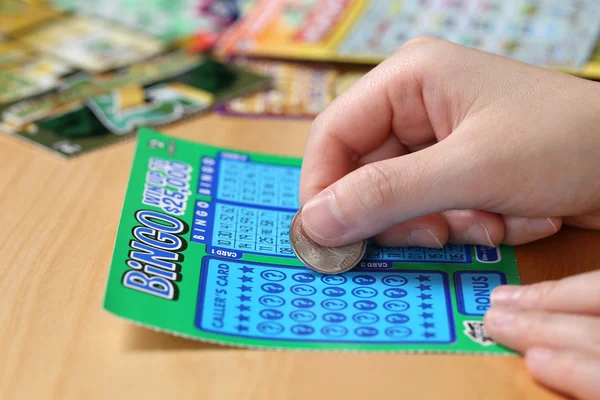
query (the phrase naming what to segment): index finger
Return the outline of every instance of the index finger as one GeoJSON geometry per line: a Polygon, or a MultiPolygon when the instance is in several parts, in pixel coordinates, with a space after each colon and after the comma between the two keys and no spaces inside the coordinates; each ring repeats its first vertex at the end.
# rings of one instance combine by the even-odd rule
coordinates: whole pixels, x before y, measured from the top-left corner
{"type": "Polygon", "coordinates": [[[332,102],[330,106],[316,118],[311,127],[305,150],[300,182],[300,201],[302,205],[332,184],[357,168],[360,158],[378,149],[390,134],[395,134],[402,144],[419,145],[431,142],[436,138],[423,101],[421,74],[416,62],[409,54],[400,52],[375,68],[358,81],[332,102]]]}

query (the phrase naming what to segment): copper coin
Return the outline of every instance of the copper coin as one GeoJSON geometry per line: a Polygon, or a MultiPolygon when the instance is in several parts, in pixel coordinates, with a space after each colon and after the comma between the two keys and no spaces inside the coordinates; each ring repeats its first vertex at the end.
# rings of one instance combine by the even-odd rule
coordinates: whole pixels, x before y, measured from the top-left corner
{"type": "Polygon", "coordinates": [[[326,274],[339,274],[348,271],[357,265],[363,257],[366,250],[367,241],[365,240],[343,246],[335,247],[328,247],[322,246],[313,241],[305,232],[302,226],[302,209],[300,209],[293,218],[290,228],[290,240],[294,251],[298,258],[309,268],[315,271],[326,274]]]}

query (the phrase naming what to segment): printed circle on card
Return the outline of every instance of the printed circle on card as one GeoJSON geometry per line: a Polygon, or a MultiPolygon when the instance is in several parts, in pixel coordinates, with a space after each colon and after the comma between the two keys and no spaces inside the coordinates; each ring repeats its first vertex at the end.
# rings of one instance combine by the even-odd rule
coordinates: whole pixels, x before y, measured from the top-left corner
{"type": "Polygon", "coordinates": [[[284,314],[280,311],[275,309],[264,309],[259,312],[260,316],[265,319],[270,320],[275,320],[283,318],[284,314]]]}
{"type": "Polygon", "coordinates": [[[371,285],[375,283],[377,279],[373,277],[368,275],[358,275],[354,277],[353,276],[352,280],[355,284],[360,285],[371,285]]]}
{"type": "Polygon", "coordinates": [[[274,294],[278,294],[284,292],[285,290],[284,286],[281,285],[277,283],[266,283],[261,286],[261,288],[264,292],[274,294]]]}
{"type": "Polygon", "coordinates": [[[314,306],[315,304],[316,303],[312,300],[307,298],[296,298],[291,301],[292,305],[298,308],[310,308],[314,306]]]}
{"type": "Polygon", "coordinates": [[[330,312],[325,314],[322,317],[324,321],[331,323],[340,323],[345,321],[347,317],[343,314],[338,312],[330,312]]]}
{"type": "Polygon", "coordinates": [[[343,300],[339,299],[326,299],[321,302],[321,306],[326,309],[336,311],[345,309],[347,307],[347,303],[343,300]]]}
{"type": "Polygon", "coordinates": [[[348,329],[343,326],[337,325],[327,325],[329,326],[324,326],[321,330],[322,334],[329,337],[338,338],[346,336],[348,333],[348,329]]]}
{"type": "Polygon", "coordinates": [[[362,337],[372,337],[376,336],[380,332],[376,329],[377,328],[364,326],[365,327],[359,327],[354,330],[354,332],[357,336],[362,337]]]}
{"type": "Polygon", "coordinates": [[[322,293],[328,296],[333,297],[340,297],[346,294],[346,290],[340,287],[327,287],[322,290],[322,293]]]}
{"type": "Polygon", "coordinates": [[[359,324],[365,324],[363,325],[373,324],[379,321],[379,317],[377,314],[369,312],[360,312],[358,313],[353,315],[352,320],[353,318],[353,321],[359,324]]]}
{"type": "Polygon", "coordinates": [[[385,276],[382,280],[382,283],[388,286],[391,286],[396,287],[406,285],[408,281],[405,277],[397,275],[387,275],[389,276],[385,276]]]}
{"type": "Polygon", "coordinates": [[[351,293],[356,297],[363,298],[371,298],[375,297],[378,293],[376,289],[369,287],[358,287],[353,289],[351,293]]]}
{"type": "Polygon", "coordinates": [[[313,274],[309,273],[297,273],[292,276],[293,280],[300,283],[310,283],[315,282],[316,278],[313,274]]]}
{"type": "Polygon", "coordinates": [[[259,298],[259,302],[263,305],[269,307],[280,307],[284,305],[285,301],[282,297],[274,295],[264,295],[259,298]]]}
{"type": "Polygon", "coordinates": [[[316,319],[316,315],[312,312],[307,310],[295,310],[290,313],[290,318],[295,321],[297,322],[304,323],[313,321],[316,319]]]}
{"type": "Polygon", "coordinates": [[[268,335],[276,335],[281,333],[284,331],[284,327],[280,324],[275,322],[262,322],[258,324],[257,329],[261,332],[268,335]]]}
{"type": "Polygon", "coordinates": [[[411,329],[405,326],[393,326],[385,329],[385,334],[389,337],[397,339],[405,338],[411,335],[412,333],[411,329]]]}
{"type": "Polygon", "coordinates": [[[405,311],[409,309],[409,305],[407,302],[400,300],[392,300],[384,303],[383,307],[387,310],[392,312],[399,311],[405,311]]]}
{"type": "Polygon", "coordinates": [[[299,285],[295,285],[291,287],[290,291],[294,294],[300,296],[310,296],[315,294],[317,290],[313,287],[309,285],[301,284],[299,285]]]}
{"type": "Polygon", "coordinates": [[[260,276],[264,279],[268,281],[277,282],[282,281],[286,279],[286,274],[280,271],[276,270],[265,270],[260,273],[260,276]]]}
{"type": "Polygon", "coordinates": [[[395,324],[403,324],[409,321],[410,319],[407,315],[399,313],[394,313],[387,315],[385,319],[388,323],[395,324]]]}
{"type": "Polygon", "coordinates": [[[295,325],[290,328],[291,332],[297,335],[305,336],[310,335],[315,332],[315,329],[311,326],[303,324],[298,324],[300,325],[295,325]]]}
{"type": "Polygon", "coordinates": [[[321,278],[321,279],[323,283],[330,285],[340,285],[344,284],[347,280],[347,278],[341,275],[326,275],[321,278]]]}
{"type": "Polygon", "coordinates": [[[354,307],[359,310],[364,311],[369,311],[373,310],[377,308],[377,304],[373,301],[369,300],[359,300],[354,303],[354,307]]]}
{"type": "Polygon", "coordinates": [[[385,296],[391,298],[399,298],[406,297],[408,293],[406,290],[398,288],[391,288],[385,290],[384,293],[385,296]]]}

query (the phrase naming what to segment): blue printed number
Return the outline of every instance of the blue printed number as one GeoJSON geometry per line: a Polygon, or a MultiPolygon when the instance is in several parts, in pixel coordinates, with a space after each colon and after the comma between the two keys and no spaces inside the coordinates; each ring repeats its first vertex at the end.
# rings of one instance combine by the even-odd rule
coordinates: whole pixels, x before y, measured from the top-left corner
{"type": "Polygon", "coordinates": [[[355,284],[362,285],[371,285],[375,283],[377,279],[373,277],[368,275],[357,275],[359,276],[355,276],[352,280],[355,284]]]}
{"type": "Polygon", "coordinates": [[[359,300],[354,303],[354,307],[359,310],[364,311],[369,311],[373,310],[377,308],[377,303],[374,302],[369,300],[359,300]]]}
{"type": "Polygon", "coordinates": [[[286,276],[283,272],[276,270],[265,270],[260,274],[263,279],[270,281],[278,282],[283,280],[287,277],[286,276]]]}
{"type": "Polygon", "coordinates": [[[281,319],[284,315],[281,311],[273,309],[264,309],[260,311],[259,315],[263,318],[269,320],[274,320],[281,319]]]}
{"type": "Polygon", "coordinates": [[[378,293],[376,289],[369,287],[357,287],[352,290],[352,294],[357,297],[364,298],[370,298],[375,297],[378,293]]]}
{"type": "Polygon", "coordinates": [[[296,310],[290,313],[290,318],[295,321],[303,323],[310,322],[316,319],[316,315],[312,312],[307,310],[296,310]]]}
{"type": "Polygon", "coordinates": [[[386,310],[394,312],[399,311],[405,311],[409,308],[409,304],[407,302],[400,300],[390,300],[392,301],[388,301],[383,305],[386,310]]]}
{"type": "Polygon", "coordinates": [[[403,324],[409,321],[409,317],[407,315],[398,313],[394,313],[386,316],[386,320],[388,323],[395,324],[403,324]]]}
{"type": "Polygon", "coordinates": [[[324,294],[331,297],[338,297],[342,296],[346,293],[345,289],[337,287],[327,287],[323,289],[323,294],[324,294]]]}
{"type": "Polygon", "coordinates": [[[276,335],[282,332],[283,332],[284,328],[281,324],[274,322],[261,322],[257,327],[257,328],[261,333],[269,335],[276,335]]]}
{"type": "Polygon", "coordinates": [[[275,294],[281,293],[285,291],[285,289],[282,285],[275,283],[266,283],[261,286],[261,287],[264,292],[275,294]]]}
{"type": "Polygon", "coordinates": [[[301,335],[303,336],[310,335],[314,332],[314,328],[308,325],[304,325],[300,324],[302,325],[295,325],[291,327],[291,332],[297,335],[301,335]]]}
{"type": "Polygon", "coordinates": [[[312,300],[307,298],[297,298],[292,300],[292,305],[298,308],[310,308],[314,306],[315,304],[316,303],[312,300]]]}
{"type": "Polygon", "coordinates": [[[409,337],[412,333],[411,329],[405,326],[394,326],[386,328],[385,333],[388,337],[394,338],[397,339],[409,337]]]}
{"type": "Polygon", "coordinates": [[[380,318],[376,314],[369,312],[361,312],[354,315],[353,315],[352,319],[357,323],[366,325],[376,323],[379,319],[380,318]]]}
{"type": "Polygon", "coordinates": [[[314,287],[307,285],[296,285],[291,288],[291,292],[297,295],[302,296],[308,296],[312,295],[316,293],[316,289],[314,287]]]}
{"type": "Polygon", "coordinates": [[[382,281],[385,285],[390,286],[394,286],[396,287],[405,285],[408,282],[406,278],[402,276],[396,275],[388,275],[383,278],[382,281]]]}
{"type": "Polygon", "coordinates": [[[325,284],[332,285],[340,285],[346,282],[347,278],[343,276],[339,275],[326,275],[321,278],[321,279],[325,284]]]}
{"type": "Polygon", "coordinates": [[[391,288],[384,291],[385,296],[392,298],[401,298],[406,296],[407,295],[407,291],[403,289],[397,288],[391,288]]]}
{"type": "Polygon", "coordinates": [[[347,303],[344,301],[340,299],[327,299],[323,301],[322,300],[321,306],[326,309],[334,311],[336,311],[344,309],[347,307],[347,303]]]}
{"type": "Polygon", "coordinates": [[[310,283],[315,281],[316,280],[315,276],[309,273],[297,273],[292,276],[293,281],[294,280],[300,283],[310,283]]]}
{"type": "Polygon", "coordinates": [[[346,320],[346,316],[344,314],[335,312],[331,312],[323,315],[323,320],[330,323],[338,323],[342,322],[346,320]]]}
{"type": "Polygon", "coordinates": [[[362,337],[373,337],[377,335],[379,333],[377,329],[373,327],[357,327],[354,332],[357,336],[362,337]]]}
{"type": "Polygon", "coordinates": [[[263,305],[269,307],[279,307],[285,304],[285,300],[282,298],[278,296],[274,295],[266,295],[259,298],[259,302],[263,305]]]}
{"type": "Polygon", "coordinates": [[[345,336],[348,334],[348,330],[345,327],[337,325],[328,325],[330,326],[326,326],[321,329],[321,333],[326,336],[331,337],[337,338],[345,336]]]}

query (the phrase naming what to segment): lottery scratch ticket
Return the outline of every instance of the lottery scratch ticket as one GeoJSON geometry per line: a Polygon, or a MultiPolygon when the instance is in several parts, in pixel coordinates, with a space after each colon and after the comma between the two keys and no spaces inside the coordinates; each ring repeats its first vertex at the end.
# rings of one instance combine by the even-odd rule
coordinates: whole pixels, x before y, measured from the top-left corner
{"type": "MultiPolygon", "coordinates": [[[[241,68],[227,66],[208,57],[176,50],[155,59],[149,60],[111,74],[96,75],[78,73],[61,80],[61,89],[49,93],[14,103],[0,110],[0,131],[49,150],[64,157],[73,157],[118,142],[134,135],[140,126],[165,126],[209,110],[236,96],[256,91],[267,85],[269,79],[251,73],[241,68]]],[[[5,98],[15,95],[17,81],[8,80],[3,91],[1,84],[5,76],[0,68],[0,106],[5,98]]]]}
{"type": "Polygon", "coordinates": [[[33,48],[60,58],[77,68],[96,73],[119,68],[141,61],[156,55],[164,50],[165,45],[160,41],[97,18],[82,16],[72,16],[46,24],[20,37],[21,40],[33,48]]]}
{"type": "Polygon", "coordinates": [[[590,73],[585,68],[598,41],[600,33],[600,8],[595,0],[544,1],[530,0],[508,1],[495,0],[483,1],[476,0],[458,1],[435,0],[431,1],[413,0],[316,0],[305,2],[290,0],[261,0],[220,40],[219,47],[223,53],[303,59],[377,63],[389,56],[410,38],[420,35],[429,35],[533,64],[590,73]]]}
{"type": "Polygon", "coordinates": [[[368,71],[368,68],[351,68],[332,65],[303,63],[265,59],[255,59],[237,58],[234,63],[243,67],[260,74],[267,75],[272,78],[273,84],[270,90],[231,100],[222,107],[221,112],[229,115],[251,117],[255,116],[268,117],[314,118],[330,104],[332,100],[368,71]]]}
{"type": "Polygon", "coordinates": [[[229,345],[266,348],[383,351],[450,352],[512,354],[508,350],[494,343],[486,334],[482,319],[490,304],[490,292],[499,285],[520,283],[513,248],[451,245],[436,250],[417,247],[383,248],[371,245],[364,258],[352,271],[339,275],[322,275],[306,268],[292,252],[289,235],[290,223],[299,206],[297,198],[301,160],[221,149],[180,140],[144,128],[140,134],[115,245],[104,304],[105,309],[121,317],[154,328],[190,338],[229,345]]]}

